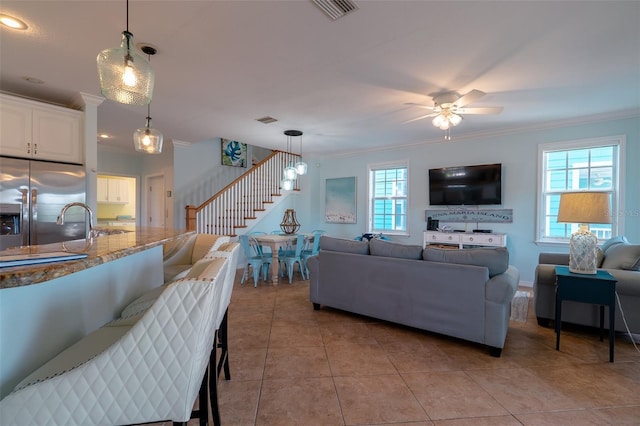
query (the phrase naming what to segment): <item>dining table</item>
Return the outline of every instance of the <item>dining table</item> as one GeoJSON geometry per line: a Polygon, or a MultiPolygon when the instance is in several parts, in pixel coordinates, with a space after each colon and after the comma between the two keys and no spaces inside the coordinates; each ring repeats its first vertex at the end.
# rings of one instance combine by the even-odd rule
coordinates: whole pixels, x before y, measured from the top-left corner
{"type": "MultiPolygon", "coordinates": [[[[272,257],[271,280],[274,284],[278,283],[280,275],[280,265],[278,259],[278,252],[281,248],[285,249],[292,246],[296,243],[297,239],[300,234],[287,234],[284,233],[280,234],[267,234],[251,235],[259,244],[271,247],[272,257]]],[[[313,242],[314,234],[303,234],[306,242],[313,242]]]]}

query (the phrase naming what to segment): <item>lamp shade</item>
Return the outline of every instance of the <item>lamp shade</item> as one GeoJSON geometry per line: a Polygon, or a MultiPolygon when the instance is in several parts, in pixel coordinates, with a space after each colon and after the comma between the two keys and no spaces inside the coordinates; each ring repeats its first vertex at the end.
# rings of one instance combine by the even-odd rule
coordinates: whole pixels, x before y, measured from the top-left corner
{"type": "Polygon", "coordinates": [[[159,154],[162,152],[163,142],[163,134],[159,131],[151,127],[151,118],[147,117],[146,126],[135,131],[133,136],[135,151],[151,154],[159,154]]]}
{"type": "Polygon", "coordinates": [[[294,166],[290,164],[289,166],[285,167],[284,172],[284,177],[289,180],[294,180],[297,178],[297,174],[298,174],[297,170],[294,166]]]}
{"type": "Polygon", "coordinates": [[[307,172],[308,167],[306,163],[301,159],[300,161],[295,164],[296,172],[297,170],[297,175],[305,175],[307,172]]]}
{"type": "Polygon", "coordinates": [[[568,192],[561,194],[558,216],[557,222],[568,223],[601,224],[606,224],[611,223],[610,204],[610,194],[605,192],[583,191],[578,192],[568,192]]]}
{"type": "Polygon", "coordinates": [[[133,35],[125,30],[122,34],[122,41],[120,47],[105,49],[97,55],[97,66],[101,92],[106,98],[120,103],[132,105],[145,105],[151,102],[154,84],[154,73],[150,64],[144,56],[137,52],[133,40],[133,35]]]}
{"type": "Polygon", "coordinates": [[[294,181],[290,179],[284,178],[283,178],[280,183],[281,189],[285,191],[289,191],[293,189],[294,185],[294,181]]]}

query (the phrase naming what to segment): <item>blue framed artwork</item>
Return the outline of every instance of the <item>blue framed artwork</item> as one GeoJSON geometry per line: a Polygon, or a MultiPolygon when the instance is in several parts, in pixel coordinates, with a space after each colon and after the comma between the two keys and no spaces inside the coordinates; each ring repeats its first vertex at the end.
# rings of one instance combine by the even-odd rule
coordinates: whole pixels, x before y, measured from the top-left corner
{"type": "Polygon", "coordinates": [[[247,144],[236,141],[226,139],[222,138],[221,141],[221,153],[222,165],[232,166],[239,167],[246,167],[247,163],[247,144]]]}
{"type": "Polygon", "coordinates": [[[338,223],[349,224],[356,223],[357,216],[356,205],[356,176],[351,177],[326,179],[325,206],[325,222],[332,223],[338,223]]]}

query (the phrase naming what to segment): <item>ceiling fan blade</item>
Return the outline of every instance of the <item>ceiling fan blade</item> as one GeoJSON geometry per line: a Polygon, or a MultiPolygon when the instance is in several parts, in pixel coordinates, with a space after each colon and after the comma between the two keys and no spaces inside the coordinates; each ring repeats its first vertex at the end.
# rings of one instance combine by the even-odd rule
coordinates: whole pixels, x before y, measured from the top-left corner
{"type": "Polygon", "coordinates": [[[498,114],[503,111],[503,107],[472,107],[470,108],[458,108],[454,111],[458,114],[498,114]]]}
{"type": "Polygon", "coordinates": [[[433,113],[417,117],[401,123],[402,124],[407,124],[416,121],[421,120],[426,118],[431,117],[438,115],[439,114],[435,112],[433,113]]]}
{"type": "Polygon", "coordinates": [[[436,107],[434,106],[430,106],[422,104],[412,103],[405,103],[405,105],[414,106],[422,108],[431,110],[435,110],[436,107]]]}
{"type": "Polygon", "coordinates": [[[484,96],[485,96],[486,93],[479,90],[473,89],[473,90],[464,95],[452,103],[459,108],[464,106],[484,96]]]}

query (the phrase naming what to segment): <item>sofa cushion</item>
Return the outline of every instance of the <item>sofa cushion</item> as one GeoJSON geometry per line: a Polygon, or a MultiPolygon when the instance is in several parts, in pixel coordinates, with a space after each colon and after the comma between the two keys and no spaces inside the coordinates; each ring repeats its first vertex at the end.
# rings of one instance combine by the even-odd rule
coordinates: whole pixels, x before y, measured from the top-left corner
{"type": "Polygon", "coordinates": [[[604,242],[601,247],[601,249],[605,255],[608,249],[617,245],[620,244],[628,243],[628,241],[625,236],[616,236],[604,242]]]}
{"type": "Polygon", "coordinates": [[[324,250],[358,254],[369,254],[369,241],[364,241],[350,240],[346,239],[331,237],[323,235],[320,239],[320,249],[324,250]]]}
{"type": "Polygon", "coordinates": [[[509,255],[507,249],[503,247],[487,248],[478,248],[457,250],[453,249],[443,249],[427,247],[423,250],[423,259],[429,261],[483,266],[488,268],[490,277],[504,273],[509,266],[509,255]]]}
{"type": "Polygon", "coordinates": [[[418,260],[422,258],[422,247],[418,245],[405,245],[382,240],[377,238],[374,238],[369,241],[369,246],[370,254],[374,256],[380,256],[396,258],[411,259],[418,260]]]}
{"type": "Polygon", "coordinates": [[[640,245],[636,245],[621,243],[623,244],[617,244],[607,249],[605,253],[605,258],[602,264],[602,268],[607,269],[619,269],[635,271],[640,271],[640,245]]]}

